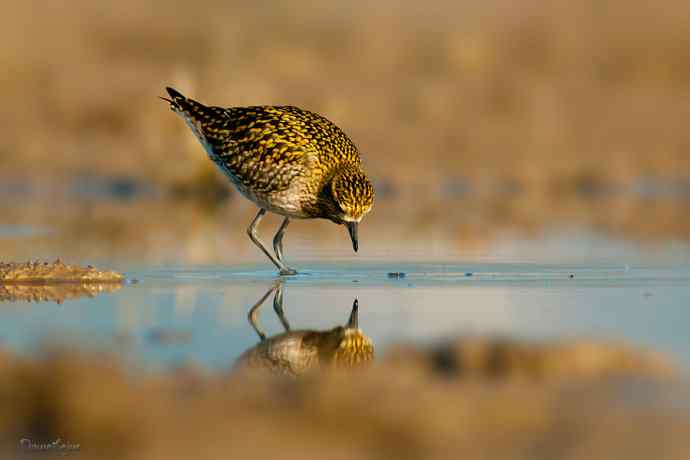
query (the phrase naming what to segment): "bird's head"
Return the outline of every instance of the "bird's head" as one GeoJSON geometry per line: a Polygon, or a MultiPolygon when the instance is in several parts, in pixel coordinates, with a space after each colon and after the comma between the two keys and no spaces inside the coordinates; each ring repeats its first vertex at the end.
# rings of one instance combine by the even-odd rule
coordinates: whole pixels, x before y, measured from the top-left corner
{"type": "Polygon", "coordinates": [[[357,227],[362,218],[372,209],[374,197],[374,187],[363,172],[357,167],[347,167],[338,171],[324,189],[325,201],[325,217],[337,224],[342,224],[347,226],[352,242],[354,251],[358,251],[358,236],[357,227]]]}

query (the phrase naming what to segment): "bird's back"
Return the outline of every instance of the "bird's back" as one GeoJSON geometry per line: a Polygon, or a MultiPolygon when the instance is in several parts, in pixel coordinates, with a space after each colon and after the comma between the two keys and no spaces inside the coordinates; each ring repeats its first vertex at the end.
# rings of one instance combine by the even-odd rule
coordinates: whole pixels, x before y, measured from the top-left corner
{"type": "MultiPolygon", "coordinates": [[[[173,110],[179,113],[202,143],[209,156],[242,192],[254,201],[279,200],[286,191],[293,195],[318,193],[318,188],[340,166],[349,164],[360,165],[359,153],[350,139],[333,123],[321,115],[292,106],[258,106],[225,108],[206,106],[169,89],[173,110]]],[[[270,208],[272,203],[259,203],[270,208]]]]}

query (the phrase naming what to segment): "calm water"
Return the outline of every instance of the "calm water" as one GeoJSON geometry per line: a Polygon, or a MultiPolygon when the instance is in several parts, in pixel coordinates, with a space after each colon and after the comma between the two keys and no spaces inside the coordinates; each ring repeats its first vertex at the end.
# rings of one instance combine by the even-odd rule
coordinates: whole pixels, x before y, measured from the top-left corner
{"type": "MultiPolygon", "coordinates": [[[[690,266],[678,264],[679,255],[663,264],[657,259],[642,265],[642,255],[623,251],[624,257],[610,255],[608,265],[592,254],[593,263],[569,265],[470,261],[466,263],[386,263],[367,261],[356,263],[298,263],[306,272],[284,281],[284,313],[293,329],[327,329],[346,322],[354,299],[360,300],[360,327],[374,341],[378,353],[395,341],[430,342],[457,334],[489,334],[531,338],[591,338],[620,341],[668,352],[685,364],[690,364],[690,341],[687,337],[687,326],[690,322],[690,266]],[[612,258],[634,263],[609,263],[612,258]],[[404,277],[388,275],[392,272],[405,273],[404,277]]],[[[247,311],[270,289],[276,279],[267,265],[245,265],[239,266],[119,267],[133,281],[114,293],[67,301],[62,304],[17,302],[0,304],[0,345],[31,353],[47,342],[62,341],[84,348],[98,348],[116,352],[134,363],[156,368],[192,362],[216,369],[228,368],[242,351],[257,343],[257,336],[247,320],[247,311]]],[[[269,299],[263,306],[259,316],[262,329],[269,335],[283,331],[269,299]]]]}
{"type": "MultiPolygon", "coordinates": [[[[330,225],[294,224],[287,247],[290,263],[304,272],[284,280],[284,312],[292,329],[327,329],[346,322],[355,298],[359,300],[359,323],[381,354],[393,342],[429,343],[460,334],[495,335],[537,339],[585,338],[618,341],[667,352],[685,365],[690,365],[690,340],[686,337],[690,316],[690,245],[670,240],[644,246],[579,229],[560,228],[528,239],[505,233],[492,237],[490,243],[472,246],[432,227],[408,239],[390,215],[367,227],[366,248],[354,256],[345,232],[330,225]]],[[[0,302],[0,346],[30,354],[47,344],[66,343],[82,349],[99,349],[116,353],[135,365],[160,369],[188,362],[219,370],[228,368],[241,353],[259,340],[247,319],[248,310],[276,283],[274,271],[246,238],[241,222],[252,218],[254,211],[240,202],[232,204],[233,214],[196,215],[197,208],[171,207],[158,227],[153,212],[138,213],[128,207],[111,209],[101,203],[96,208],[86,203],[71,210],[70,223],[56,227],[33,225],[34,213],[12,217],[21,207],[6,213],[5,222],[0,222],[0,240],[7,257],[21,260],[62,258],[73,263],[89,263],[123,272],[131,281],[115,292],[58,303],[0,302]],[[116,235],[134,227],[131,221],[118,227],[118,222],[133,214],[149,221],[149,227],[125,235],[145,237],[136,246],[147,250],[159,244],[165,258],[155,263],[156,250],[137,260],[137,251],[127,250],[129,241],[116,235]],[[91,228],[79,223],[89,216],[101,216],[105,224],[91,228]],[[184,233],[164,233],[183,214],[184,233]],[[212,266],[195,264],[199,260],[220,260],[224,263],[212,266]]],[[[270,299],[262,307],[258,321],[269,336],[283,331],[270,299]]],[[[93,183],[79,190],[93,194],[93,183]]],[[[102,222],[91,217],[90,226],[102,222]]],[[[50,212],[41,208],[36,217],[50,212]]],[[[271,236],[268,222],[264,237],[271,236]]],[[[118,182],[118,189],[131,190],[118,182]]]]}

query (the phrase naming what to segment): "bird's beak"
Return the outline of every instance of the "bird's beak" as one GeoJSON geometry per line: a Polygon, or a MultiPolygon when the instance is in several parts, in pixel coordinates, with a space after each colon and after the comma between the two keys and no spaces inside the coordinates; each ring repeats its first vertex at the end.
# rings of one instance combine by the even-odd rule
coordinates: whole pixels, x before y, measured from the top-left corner
{"type": "Polygon", "coordinates": [[[347,227],[351,238],[354,251],[357,252],[358,250],[358,223],[353,221],[349,222],[346,222],[347,227]]]}
{"type": "Polygon", "coordinates": [[[350,316],[347,324],[347,328],[358,328],[358,301],[356,298],[353,303],[351,314],[350,316]]]}

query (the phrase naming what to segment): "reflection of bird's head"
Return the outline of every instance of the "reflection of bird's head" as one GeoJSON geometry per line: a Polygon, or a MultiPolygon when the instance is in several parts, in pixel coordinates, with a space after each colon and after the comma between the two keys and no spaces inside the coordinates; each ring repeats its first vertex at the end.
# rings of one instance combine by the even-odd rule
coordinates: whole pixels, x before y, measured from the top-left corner
{"type": "Polygon", "coordinates": [[[353,367],[371,362],[374,355],[374,349],[373,342],[358,329],[342,329],[340,341],[333,355],[333,364],[337,367],[353,367]]]}
{"type": "Polygon", "coordinates": [[[374,354],[374,344],[358,327],[358,302],[355,298],[349,320],[345,326],[338,326],[328,331],[312,331],[305,339],[305,343],[311,342],[318,350],[320,363],[343,368],[352,367],[372,362],[374,354]]]}

